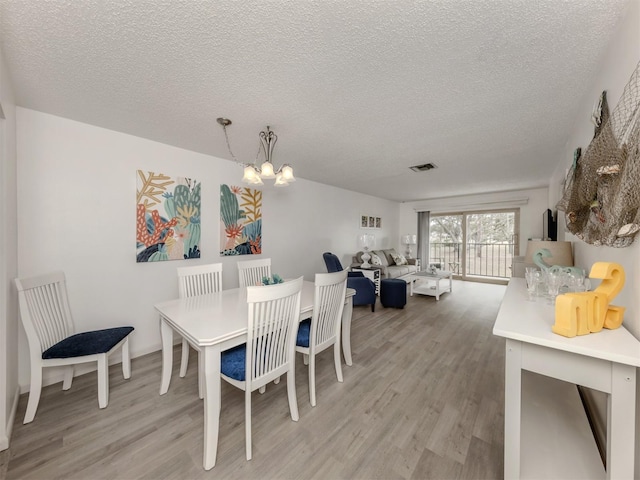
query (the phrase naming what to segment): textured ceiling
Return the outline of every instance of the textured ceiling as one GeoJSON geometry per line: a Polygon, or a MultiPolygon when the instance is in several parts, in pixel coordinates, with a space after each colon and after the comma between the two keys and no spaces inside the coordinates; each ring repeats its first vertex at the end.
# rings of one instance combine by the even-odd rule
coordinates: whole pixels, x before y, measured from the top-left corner
{"type": "Polygon", "coordinates": [[[258,149],[258,132],[268,124],[278,136],[274,164],[291,163],[298,177],[398,201],[546,186],[559,160],[577,111],[620,17],[631,0],[321,0],[214,1],[210,0],[0,0],[0,40],[13,81],[18,105],[230,160],[218,116],[230,118],[229,137],[237,159],[252,162],[258,149]],[[409,166],[432,162],[439,168],[421,174],[410,171],[409,166]]]}

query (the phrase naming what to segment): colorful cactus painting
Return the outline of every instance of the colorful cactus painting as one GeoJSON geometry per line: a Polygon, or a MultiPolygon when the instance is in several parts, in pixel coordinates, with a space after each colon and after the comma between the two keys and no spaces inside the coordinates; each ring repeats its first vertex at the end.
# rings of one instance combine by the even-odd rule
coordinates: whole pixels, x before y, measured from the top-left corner
{"type": "Polygon", "coordinates": [[[149,262],[196,258],[200,257],[201,183],[189,178],[172,178],[163,174],[137,170],[137,223],[136,232],[137,262],[149,262]]]}
{"type": "Polygon", "coordinates": [[[230,186],[222,184],[220,192],[220,217],[221,221],[220,234],[221,256],[245,255],[258,254],[262,253],[261,245],[262,207],[262,191],[244,187],[230,186]]]}

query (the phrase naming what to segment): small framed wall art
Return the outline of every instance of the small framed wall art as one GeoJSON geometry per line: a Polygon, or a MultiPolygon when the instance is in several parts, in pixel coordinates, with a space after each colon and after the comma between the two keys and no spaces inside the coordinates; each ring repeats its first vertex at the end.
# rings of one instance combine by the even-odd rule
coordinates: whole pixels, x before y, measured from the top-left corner
{"type": "Polygon", "coordinates": [[[382,227],[381,223],[382,223],[381,217],[379,217],[368,215],[361,215],[360,220],[360,228],[380,229],[382,227]]]}

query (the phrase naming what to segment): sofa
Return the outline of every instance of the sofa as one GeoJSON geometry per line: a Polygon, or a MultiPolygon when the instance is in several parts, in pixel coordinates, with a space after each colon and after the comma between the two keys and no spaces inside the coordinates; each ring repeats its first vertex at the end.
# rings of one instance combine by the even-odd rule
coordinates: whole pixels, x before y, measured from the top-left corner
{"type": "MultiPolygon", "coordinates": [[[[397,278],[418,271],[417,260],[412,258],[406,259],[407,264],[398,265],[393,257],[399,258],[396,250],[392,248],[393,249],[374,250],[369,252],[372,258],[368,261],[372,266],[381,269],[381,278],[397,278]],[[373,263],[378,259],[380,260],[380,264],[373,263]]],[[[350,268],[359,267],[363,264],[362,256],[363,252],[359,251],[353,256],[350,268]]]]}

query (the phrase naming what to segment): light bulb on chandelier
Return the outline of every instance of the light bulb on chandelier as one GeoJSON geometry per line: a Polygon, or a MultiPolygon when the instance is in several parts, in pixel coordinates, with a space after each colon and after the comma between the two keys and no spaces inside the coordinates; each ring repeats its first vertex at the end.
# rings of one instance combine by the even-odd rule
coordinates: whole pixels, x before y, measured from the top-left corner
{"type": "Polygon", "coordinates": [[[296,180],[293,174],[293,168],[288,164],[283,164],[279,169],[274,169],[273,164],[271,160],[277,137],[273,131],[267,126],[267,130],[259,133],[260,145],[255,162],[251,164],[242,163],[237,160],[231,149],[226,127],[232,124],[231,120],[224,118],[218,118],[217,121],[223,128],[228,149],[230,154],[234,161],[244,167],[244,173],[242,181],[252,185],[264,185],[263,179],[275,179],[274,186],[279,187],[285,187],[296,180]],[[264,151],[265,160],[259,168],[257,164],[260,148],[264,151]]]}

